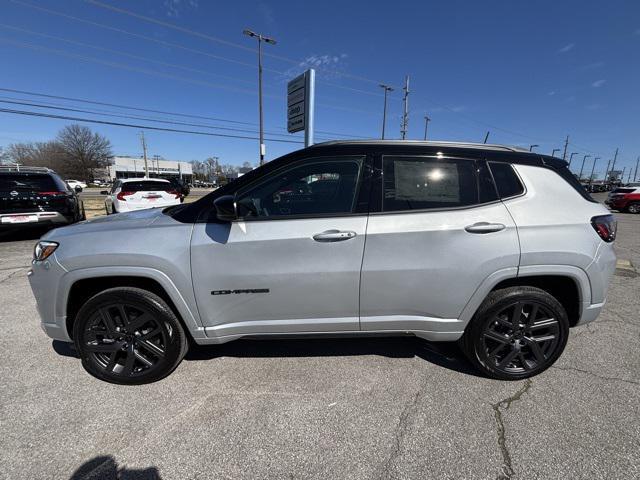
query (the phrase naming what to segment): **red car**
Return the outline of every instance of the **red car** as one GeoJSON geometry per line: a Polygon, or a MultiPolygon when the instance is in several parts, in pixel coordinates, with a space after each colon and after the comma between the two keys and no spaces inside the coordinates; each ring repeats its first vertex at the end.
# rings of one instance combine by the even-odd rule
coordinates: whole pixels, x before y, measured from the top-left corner
{"type": "Polygon", "coordinates": [[[621,187],[612,191],[605,203],[612,209],[623,211],[630,213],[639,214],[640,212],[640,187],[621,187]]]}

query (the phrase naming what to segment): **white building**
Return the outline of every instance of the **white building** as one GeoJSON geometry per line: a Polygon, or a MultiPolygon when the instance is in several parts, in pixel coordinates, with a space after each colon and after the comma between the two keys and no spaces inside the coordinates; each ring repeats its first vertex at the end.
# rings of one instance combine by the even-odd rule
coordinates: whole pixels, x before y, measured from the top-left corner
{"type": "MultiPolygon", "coordinates": [[[[192,164],[188,162],[175,161],[153,158],[147,158],[148,176],[154,178],[183,178],[186,182],[191,182],[193,173],[192,164]]],[[[145,176],[145,162],[143,158],[122,156],[114,156],[108,168],[109,176],[112,180],[116,178],[132,178],[145,176]]]]}

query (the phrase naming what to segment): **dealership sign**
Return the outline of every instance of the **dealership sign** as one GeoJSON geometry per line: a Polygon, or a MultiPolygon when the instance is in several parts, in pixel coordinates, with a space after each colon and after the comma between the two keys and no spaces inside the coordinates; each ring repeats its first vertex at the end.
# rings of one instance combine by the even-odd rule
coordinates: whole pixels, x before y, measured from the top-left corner
{"type": "Polygon", "coordinates": [[[287,83],[287,132],[293,133],[305,130],[305,146],[313,145],[313,124],[315,81],[315,71],[310,69],[287,83]]]}

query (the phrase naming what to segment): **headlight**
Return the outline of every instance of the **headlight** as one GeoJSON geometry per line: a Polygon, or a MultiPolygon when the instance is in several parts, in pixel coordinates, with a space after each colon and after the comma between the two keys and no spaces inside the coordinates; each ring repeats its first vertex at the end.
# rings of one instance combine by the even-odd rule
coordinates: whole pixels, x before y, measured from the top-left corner
{"type": "Polygon", "coordinates": [[[39,241],[36,245],[34,249],[34,261],[42,261],[46,259],[56,250],[59,245],[58,243],[49,241],[39,241]]]}

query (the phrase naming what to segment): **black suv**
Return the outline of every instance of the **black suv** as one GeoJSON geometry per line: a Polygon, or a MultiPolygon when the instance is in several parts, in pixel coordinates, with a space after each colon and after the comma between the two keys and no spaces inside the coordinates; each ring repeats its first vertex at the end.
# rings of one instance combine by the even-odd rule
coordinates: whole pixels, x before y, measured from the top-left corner
{"type": "Polygon", "coordinates": [[[43,167],[30,167],[0,166],[0,231],[29,227],[54,227],[74,223],[85,219],[84,205],[74,190],[69,187],[54,171],[43,167]]]}

